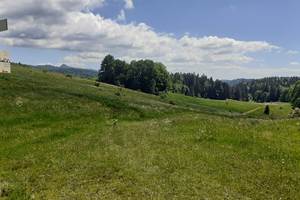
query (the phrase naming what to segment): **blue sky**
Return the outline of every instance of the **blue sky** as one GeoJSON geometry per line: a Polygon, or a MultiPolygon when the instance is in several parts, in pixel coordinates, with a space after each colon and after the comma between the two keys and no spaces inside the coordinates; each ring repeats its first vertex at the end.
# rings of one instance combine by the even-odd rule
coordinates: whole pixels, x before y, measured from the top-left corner
{"type": "MultiPolygon", "coordinates": [[[[180,36],[187,32],[193,35],[200,36],[210,35],[224,37],[228,37],[243,40],[266,40],[272,43],[278,43],[278,45],[287,45],[287,47],[298,48],[293,39],[297,39],[299,35],[300,31],[297,20],[300,16],[299,8],[300,2],[296,1],[252,0],[174,0],[153,0],[149,1],[145,0],[137,0],[135,3],[135,9],[127,13],[127,21],[132,21],[143,22],[154,28],[160,32],[173,33],[178,36],[180,36]]],[[[116,6],[110,6],[97,11],[109,18],[113,18],[118,12],[117,4],[116,6]]]]}
{"type": "Polygon", "coordinates": [[[172,71],[204,73],[215,78],[223,78],[230,79],[242,77],[249,78],[257,78],[267,76],[300,76],[300,50],[299,43],[300,27],[297,19],[300,19],[300,1],[294,0],[279,1],[261,0],[137,0],[46,0],[41,5],[33,2],[38,0],[17,0],[14,4],[9,0],[4,0],[3,4],[10,9],[0,8],[0,16],[8,17],[11,31],[0,34],[0,48],[10,51],[13,61],[31,64],[53,64],[58,65],[65,63],[77,67],[98,69],[102,59],[108,52],[121,59],[129,61],[133,59],[153,59],[163,63],[172,71]]]}

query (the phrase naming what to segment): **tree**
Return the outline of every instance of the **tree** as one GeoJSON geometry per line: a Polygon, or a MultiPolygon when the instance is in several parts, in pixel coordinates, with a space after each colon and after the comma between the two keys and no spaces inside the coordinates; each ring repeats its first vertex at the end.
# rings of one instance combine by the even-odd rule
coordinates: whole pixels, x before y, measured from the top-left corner
{"type": "Polygon", "coordinates": [[[113,56],[107,55],[102,62],[101,69],[99,73],[98,80],[107,83],[125,87],[136,90],[140,90],[147,93],[156,94],[165,91],[169,88],[169,74],[166,69],[164,65],[160,63],[156,63],[151,60],[145,60],[133,61],[129,64],[124,61],[117,59],[115,60],[113,56]]]}
{"type": "Polygon", "coordinates": [[[171,91],[174,92],[185,94],[185,95],[198,97],[216,99],[221,99],[226,100],[224,99],[230,98],[233,90],[229,86],[228,84],[223,82],[219,80],[214,80],[204,75],[199,76],[199,74],[191,73],[174,73],[176,74],[171,74],[170,79],[171,77],[170,83],[171,81],[171,91]]]}
{"type": "Polygon", "coordinates": [[[294,101],[292,104],[293,106],[293,108],[300,108],[300,97],[295,100],[294,101]]]}
{"type": "Polygon", "coordinates": [[[291,102],[294,108],[298,107],[299,109],[300,105],[300,81],[298,81],[293,88],[291,94],[291,102]]]}
{"type": "Polygon", "coordinates": [[[281,92],[281,94],[279,100],[282,102],[290,102],[291,100],[291,96],[290,98],[291,93],[290,89],[283,89],[281,92]]]}
{"type": "Polygon", "coordinates": [[[102,62],[100,71],[99,72],[98,76],[98,80],[106,83],[113,84],[114,84],[114,79],[115,73],[114,75],[115,65],[115,60],[113,56],[109,55],[107,55],[102,62]]]}
{"type": "Polygon", "coordinates": [[[128,68],[128,64],[124,61],[118,59],[114,61],[114,78],[113,83],[116,85],[120,86],[125,84],[126,79],[126,75],[128,68]]]}
{"type": "Polygon", "coordinates": [[[284,101],[288,101],[290,100],[286,100],[289,98],[288,93],[286,90],[291,86],[295,84],[296,82],[300,80],[300,77],[268,77],[270,78],[266,78],[254,80],[243,80],[239,83],[233,86],[231,98],[235,99],[244,100],[246,101],[250,99],[259,102],[271,102],[284,101]],[[235,91],[239,90],[239,92],[235,91]]]}
{"type": "Polygon", "coordinates": [[[158,63],[151,60],[145,60],[133,61],[129,64],[124,61],[117,59],[110,55],[107,55],[103,60],[101,64],[101,68],[98,75],[98,80],[106,83],[121,86],[135,90],[139,90],[147,93],[158,94],[161,92],[170,91],[190,96],[224,100],[229,98],[237,100],[247,101],[252,100],[258,102],[273,102],[280,101],[287,102],[291,101],[294,107],[299,106],[299,105],[295,103],[300,96],[300,82],[295,82],[300,81],[300,77],[288,77],[286,78],[272,77],[254,80],[236,80],[234,84],[229,84],[223,81],[213,79],[206,76],[193,73],[179,73],[169,74],[166,68],[162,63],[158,63]],[[295,87],[290,86],[295,84],[295,87]]]}
{"type": "Polygon", "coordinates": [[[138,69],[141,71],[139,79],[141,88],[140,86],[141,91],[148,93],[155,94],[156,92],[156,84],[155,69],[155,65],[153,61],[149,60],[142,60],[137,62],[138,69]]]}
{"type": "Polygon", "coordinates": [[[154,68],[155,76],[156,88],[156,92],[163,91],[167,91],[170,86],[170,76],[165,66],[161,63],[155,63],[154,68]]]}

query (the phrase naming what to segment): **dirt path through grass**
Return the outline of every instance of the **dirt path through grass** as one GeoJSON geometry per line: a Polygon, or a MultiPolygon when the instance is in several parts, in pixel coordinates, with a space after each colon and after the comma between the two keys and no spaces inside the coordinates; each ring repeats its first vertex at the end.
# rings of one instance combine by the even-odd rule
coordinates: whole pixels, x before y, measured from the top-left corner
{"type": "Polygon", "coordinates": [[[258,107],[256,108],[243,113],[243,115],[247,115],[252,113],[262,108],[263,107],[258,107]]]}

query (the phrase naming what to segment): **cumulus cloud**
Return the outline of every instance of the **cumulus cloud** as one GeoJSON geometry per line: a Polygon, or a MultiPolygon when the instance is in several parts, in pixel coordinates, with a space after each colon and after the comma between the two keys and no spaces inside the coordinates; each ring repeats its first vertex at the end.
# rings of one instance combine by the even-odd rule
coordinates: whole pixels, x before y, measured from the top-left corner
{"type": "Polygon", "coordinates": [[[126,19],[126,15],[124,10],[122,9],[117,17],[117,20],[120,21],[125,21],[126,19]]]}
{"type": "Polygon", "coordinates": [[[272,77],[276,76],[281,77],[296,76],[300,76],[300,70],[299,68],[279,67],[273,68],[275,67],[268,67],[264,66],[266,67],[256,68],[250,68],[242,67],[238,70],[236,72],[232,71],[229,71],[229,76],[231,72],[231,77],[232,77],[236,78],[241,76],[242,73],[244,75],[244,77],[255,78],[272,77]]]}
{"type": "Polygon", "coordinates": [[[100,60],[107,54],[101,53],[87,53],[83,52],[83,53],[72,54],[63,58],[63,63],[67,63],[69,65],[73,67],[84,68],[93,68],[88,66],[91,65],[93,66],[96,62],[99,65],[97,69],[101,68],[100,67],[100,60]]]}
{"type": "MultiPolygon", "coordinates": [[[[139,59],[153,59],[165,63],[171,71],[189,71],[214,75],[214,71],[223,69],[228,70],[241,70],[241,65],[253,62],[253,59],[249,54],[264,51],[271,51],[279,48],[264,41],[241,41],[230,38],[222,38],[214,36],[198,37],[194,37],[187,35],[177,38],[170,34],[157,32],[152,28],[143,23],[138,23],[120,24],[113,20],[104,18],[101,15],[93,13],[91,10],[102,5],[105,0],[1,0],[0,15],[8,17],[10,22],[10,31],[1,35],[0,42],[13,46],[48,48],[72,51],[71,55],[66,57],[65,61],[76,66],[82,67],[86,64],[95,63],[100,63],[105,54],[109,53],[126,60],[139,59]]],[[[129,9],[134,7],[133,2],[129,0],[126,0],[125,8],[129,9]]],[[[123,9],[123,14],[120,13],[119,20],[125,20],[125,13],[123,9]]]]}
{"type": "Polygon", "coordinates": [[[290,61],[290,65],[295,66],[300,66],[300,63],[295,61],[291,62],[290,61]]]}
{"type": "Polygon", "coordinates": [[[299,53],[299,51],[292,50],[288,50],[287,53],[289,55],[298,55],[299,53]]]}
{"type": "Polygon", "coordinates": [[[117,17],[117,21],[122,22],[126,21],[126,14],[125,10],[130,10],[134,8],[133,0],[124,0],[125,6],[124,4],[124,9],[121,9],[120,12],[117,17]]]}
{"type": "Polygon", "coordinates": [[[125,9],[133,9],[134,7],[134,5],[133,0],[124,0],[125,4],[125,9]]]}
{"type": "Polygon", "coordinates": [[[56,23],[59,18],[64,16],[68,12],[80,11],[82,12],[87,11],[91,8],[95,8],[102,5],[105,0],[18,0],[14,1],[8,0],[1,0],[1,4],[0,11],[1,15],[5,16],[9,18],[21,18],[25,16],[31,16],[34,20],[38,20],[38,17],[41,17],[41,20],[45,20],[49,19],[56,23]]]}

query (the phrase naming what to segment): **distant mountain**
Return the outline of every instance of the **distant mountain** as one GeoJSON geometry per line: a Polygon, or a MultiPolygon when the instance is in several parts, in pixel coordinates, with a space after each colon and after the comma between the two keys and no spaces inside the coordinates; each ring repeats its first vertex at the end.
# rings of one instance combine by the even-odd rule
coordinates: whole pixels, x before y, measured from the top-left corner
{"type": "Polygon", "coordinates": [[[41,69],[42,70],[46,70],[50,72],[54,72],[61,73],[66,75],[70,75],[85,78],[93,78],[97,77],[98,73],[96,70],[88,69],[83,69],[71,67],[67,65],[64,64],[60,66],[46,65],[41,65],[33,66],[33,68],[41,69]]]}
{"type": "Polygon", "coordinates": [[[222,82],[224,82],[228,84],[230,86],[235,86],[243,82],[244,83],[248,83],[255,80],[256,79],[245,79],[241,78],[241,79],[225,80],[222,80],[222,82]]]}

